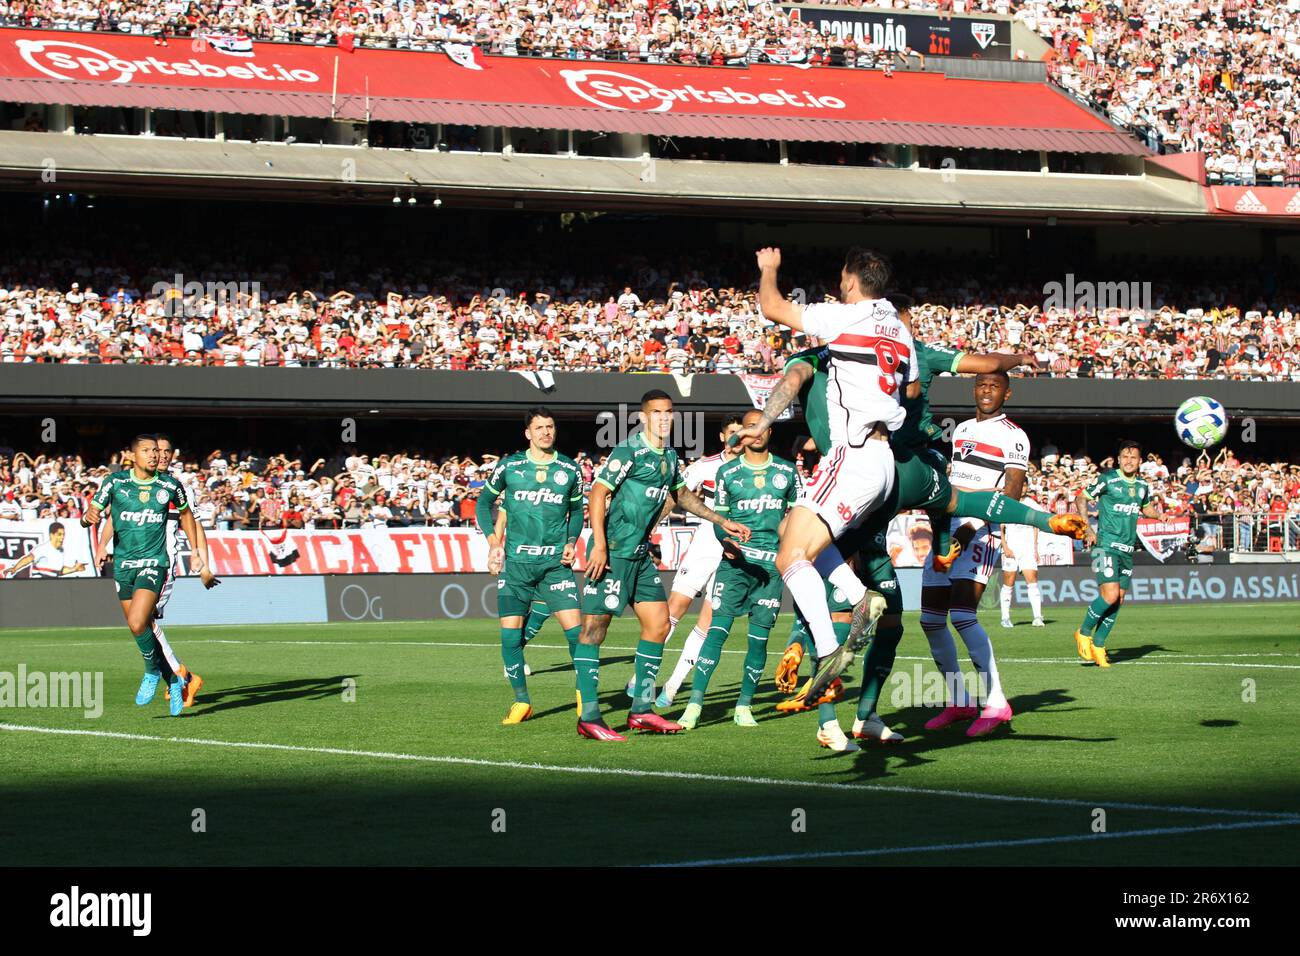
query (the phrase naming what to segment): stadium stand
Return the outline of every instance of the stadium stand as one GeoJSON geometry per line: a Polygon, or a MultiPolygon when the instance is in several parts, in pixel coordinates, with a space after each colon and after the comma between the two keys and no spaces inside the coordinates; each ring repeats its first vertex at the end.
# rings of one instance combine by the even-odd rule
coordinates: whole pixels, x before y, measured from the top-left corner
{"type": "MultiPolygon", "coordinates": [[[[475,46],[486,54],[721,66],[765,62],[856,68],[919,67],[926,59],[920,50],[887,51],[869,35],[858,39],[820,32],[776,4],[717,0],[602,0],[414,3],[360,2],[333,4],[312,0],[299,2],[182,4],[160,0],[120,0],[100,5],[82,2],[0,2],[0,25],[153,35],[157,44],[199,33],[233,44],[266,41],[425,50],[475,46]]],[[[1049,77],[1062,88],[1133,133],[1158,153],[1205,152],[1207,184],[1300,186],[1300,121],[1297,117],[1295,46],[1300,10],[1279,0],[1141,0],[1129,4],[1052,0],[899,0],[893,3],[831,5],[941,14],[988,13],[1010,16],[1051,43],[1049,77]]]]}
{"type": "MultiPolygon", "coordinates": [[[[264,527],[347,528],[418,525],[472,526],[474,501],[500,452],[475,451],[466,455],[429,455],[399,451],[309,461],[290,453],[215,449],[199,457],[183,449],[173,470],[190,491],[197,519],[207,527],[228,530],[264,527]]],[[[1223,447],[1215,456],[1184,457],[1172,470],[1155,452],[1147,455],[1140,473],[1153,484],[1166,513],[1191,516],[1220,528],[1232,515],[1243,520],[1269,514],[1300,524],[1300,463],[1252,462],[1223,447]]],[[[105,475],[122,466],[125,452],[105,453],[93,457],[36,455],[0,447],[0,519],[31,520],[80,517],[84,503],[105,475]]],[[[1031,464],[1029,488],[1034,498],[1050,511],[1065,512],[1079,491],[1115,463],[1110,459],[1095,460],[1084,453],[1066,454],[1049,441],[1031,464]]],[[[588,483],[605,458],[598,450],[573,455],[588,483]]]]}

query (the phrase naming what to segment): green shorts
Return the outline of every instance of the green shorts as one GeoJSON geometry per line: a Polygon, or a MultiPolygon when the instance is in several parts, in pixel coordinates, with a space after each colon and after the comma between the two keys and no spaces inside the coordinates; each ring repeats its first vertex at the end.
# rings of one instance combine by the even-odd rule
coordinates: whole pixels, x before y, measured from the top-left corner
{"type": "Polygon", "coordinates": [[[552,614],[567,610],[577,610],[579,606],[578,589],[572,570],[553,561],[535,562],[512,560],[508,558],[498,579],[498,617],[526,616],[534,600],[546,604],[552,614]]]}
{"type": "Polygon", "coordinates": [[[581,610],[584,615],[604,615],[619,616],[628,605],[646,602],[666,602],[666,597],[659,572],[653,559],[647,555],[637,558],[611,557],[605,574],[596,583],[585,579],[582,592],[581,610]]]}
{"type": "Polygon", "coordinates": [[[157,558],[129,559],[114,563],[114,577],[119,599],[125,601],[130,600],[136,590],[147,590],[159,594],[166,582],[169,571],[167,557],[157,558]]]}
{"type": "Polygon", "coordinates": [[[875,548],[882,554],[885,550],[885,536],[892,520],[899,512],[936,507],[946,507],[952,496],[952,489],[946,473],[947,462],[941,454],[930,447],[919,451],[902,452],[903,457],[896,459],[894,485],[889,496],[862,524],[849,530],[836,541],[845,556],[875,548]]]}
{"type": "Polygon", "coordinates": [[[1095,546],[1092,551],[1092,564],[1097,584],[1118,583],[1123,590],[1128,590],[1131,582],[1133,563],[1133,554],[1103,546],[1095,546]]]}
{"type": "Polygon", "coordinates": [[[784,587],[781,575],[773,566],[723,559],[717,568],[709,598],[715,616],[722,616],[734,619],[747,615],[752,626],[768,630],[774,626],[780,611],[784,587]]]}
{"type": "MultiPolygon", "coordinates": [[[[886,613],[893,614],[903,613],[903,606],[901,592],[892,562],[886,550],[874,545],[858,551],[857,575],[868,588],[879,591],[887,602],[886,613]]],[[[852,612],[853,605],[847,602],[842,592],[827,583],[827,599],[832,614],[852,612]]]]}

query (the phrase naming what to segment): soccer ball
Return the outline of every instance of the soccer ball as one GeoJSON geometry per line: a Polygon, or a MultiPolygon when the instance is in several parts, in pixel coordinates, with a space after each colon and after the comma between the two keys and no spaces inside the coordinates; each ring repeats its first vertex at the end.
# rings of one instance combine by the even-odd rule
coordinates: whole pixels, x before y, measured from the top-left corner
{"type": "Polygon", "coordinates": [[[1209,397],[1201,396],[1188,399],[1180,405],[1175,416],[1175,427],[1180,440],[1193,448],[1202,449],[1211,447],[1222,441],[1226,435],[1228,427],[1228,416],[1223,406],[1217,401],[1209,397]]]}

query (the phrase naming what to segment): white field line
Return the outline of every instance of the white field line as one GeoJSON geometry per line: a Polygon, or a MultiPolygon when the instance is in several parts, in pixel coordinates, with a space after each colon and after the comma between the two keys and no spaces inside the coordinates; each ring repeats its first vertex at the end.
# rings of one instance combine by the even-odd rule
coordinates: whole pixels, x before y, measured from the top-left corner
{"type": "MultiPolygon", "coordinates": [[[[352,641],[213,639],[183,640],[183,645],[261,645],[327,647],[363,646],[473,648],[499,651],[499,645],[482,642],[419,641],[352,641]]],[[[1155,659],[1121,662],[1145,666],[1166,665],[1280,669],[1300,670],[1300,664],[1250,664],[1201,660],[1187,661],[1182,658],[1248,658],[1279,657],[1300,660],[1300,655],[1269,652],[1237,654],[1182,654],[1174,653],[1151,655],[1155,659]]],[[[1017,664],[1070,664],[1077,660],[1076,655],[1057,657],[999,658],[1000,663],[1017,664]]],[[[106,646],[118,644],[122,641],[90,641],[86,642],[57,642],[28,645],[35,648],[106,646]]],[[[547,650],[567,650],[566,646],[531,642],[528,647],[547,650]]],[[[606,650],[631,652],[636,649],[631,646],[605,644],[606,650]]],[[[898,655],[897,661],[931,661],[930,657],[898,655]]],[[[722,653],[744,655],[746,651],[738,649],[723,649],[722,653]]],[[[670,645],[668,652],[676,649],[670,645]]]]}
{"type": "Polygon", "coordinates": [[[590,775],[600,775],[783,787],[808,788],[844,792],[868,792],[943,797],[970,800],[1094,809],[1100,805],[1105,808],[1276,820],[1300,823],[1300,814],[1219,808],[1208,808],[980,793],[976,792],[856,783],[741,776],[676,771],[580,766],[568,766],[447,756],[369,751],[342,748],[135,734],[120,732],[31,726],[0,723],[0,731],[135,741],[298,753],[324,754],[369,759],[590,775]]]}
{"type": "Polygon", "coordinates": [[[1253,828],[1300,825],[1300,819],[1208,824],[1196,826],[1157,828],[1120,832],[1091,833],[1049,837],[939,844],[928,845],[782,854],[684,861],[650,866],[672,868],[719,866],[875,857],[919,853],[960,851],[1083,842],[1166,836],[1216,831],[1226,831],[1253,828]]]}

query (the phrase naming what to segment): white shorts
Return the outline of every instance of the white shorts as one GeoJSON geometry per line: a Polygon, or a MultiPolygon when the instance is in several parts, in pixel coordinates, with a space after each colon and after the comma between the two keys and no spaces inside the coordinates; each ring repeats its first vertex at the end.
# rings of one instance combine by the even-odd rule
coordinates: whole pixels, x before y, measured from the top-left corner
{"type": "Polygon", "coordinates": [[[826,523],[833,539],[837,539],[848,529],[856,526],[883,503],[892,490],[895,478],[895,463],[891,448],[886,441],[867,440],[861,448],[835,444],[821,459],[809,483],[795,504],[812,510],[826,523]]]}
{"type": "Polygon", "coordinates": [[[173,590],[178,566],[175,557],[169,555],[171,562],[168,568],[163,585],[159,593],[155,608],[155,615],[160,621],[163,617],[163,612],[173,590]]]}
{"type": "MultiPolygon", "coordinates": [[[[922,587],[946,587],[956,580],[971,580],[985,585],[993,573],[1000,555],[1000,533],[992,532],[987,524],[981,524],[968,544],[954,562],[949,573],[945,574],[933,570],[933,555],[928,557],[923,572],[922,587]]],[[[950,533],[954,535],[958,529],[967,519],[953,518],[950,533]]]]}
{"type": "Polygon", "coordinates": [[[1008,557],[1004,550],[1002,554],[1002,571],[1011,573],[1031,571],[1035,573],[1038,569],[1037,555],[1031,547],[1027,545],[1023,550],[1017,550],[1017,557],[1008,557]]]}
{"type": "Polygon", "coordinates": [[[693,599],[707,588],[723,557],[721,542],[715,536],[713,523],[703,523],[696,530],[674,576],[671,591],[693,599]]]}

